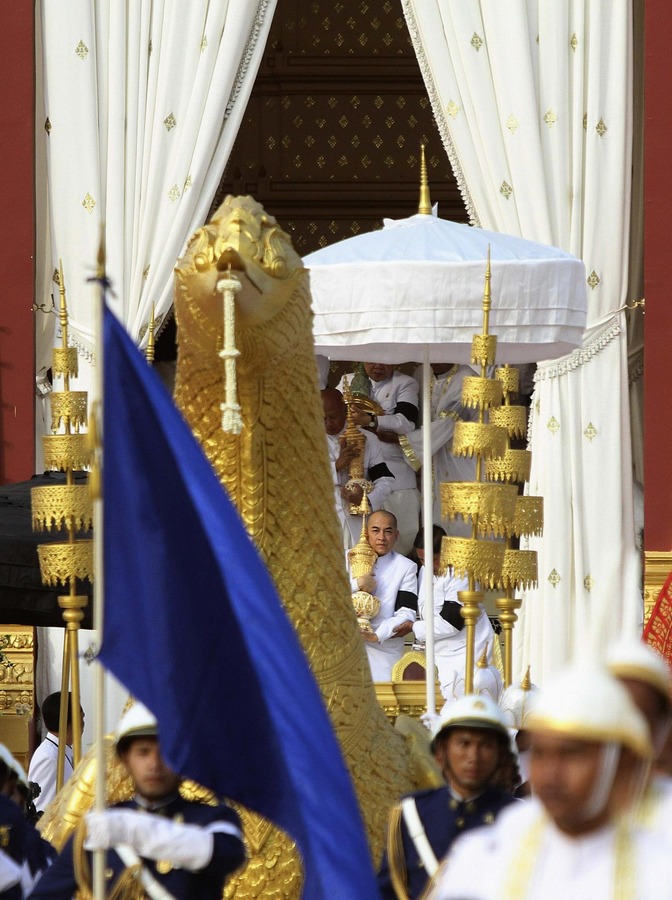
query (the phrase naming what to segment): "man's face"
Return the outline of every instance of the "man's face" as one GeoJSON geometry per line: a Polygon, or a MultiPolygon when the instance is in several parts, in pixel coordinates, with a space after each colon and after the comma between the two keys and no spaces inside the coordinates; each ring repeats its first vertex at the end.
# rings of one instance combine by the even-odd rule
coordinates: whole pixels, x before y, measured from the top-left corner
{"type": "Polygon", "coordinates": [[[380,363],[364,363],[364,368],[366,373],[370,379],[376,382],[381,382],[391,377],[395,367],[392,365],[387,365],[380,363]]]}
{"type": "Polygon", "coordinates": [[[323,398],[324,423],[326,433],[330,435],[335,435],[339,434],[345,425],[347,413],[347,408],[345,402],[333,395],[325,394],[323,398]]]}
{"type": "Polygon", "coordinates": [[[532,791],[536,794],[559,829],[571,835],[589,831],[598,826],[607,815],[606,810],[593,815],[587,811],[600,772],[603,745],[595,742],[581,741],[550,734],[533,733],[530,756],[530,780],[532,791]]]}
{"type": "Polygon", "coordinates": [[[168,767],[162,757],[158,740],[152,737],[138,737],[133,740],[126,751],[121,756],[122,761],[126,767],[134,783],[136,793],[147,800],[154,802],[159,801],[177,792],[182,779],[168,767]]]}
{"type": "MultiPolygon", "coordinates": [[[[441,561],[441,554],[440,552],[433,555],[433,571],[435,575],[439,574],[440,565],[441,561]]],[[[418,559],[420,563],[424,566],[425,559],[425,555],[424,548],[416,548],[416,554],[418,559]]]]}
{"type": "Polygon", "coordinates": [[[386,514],[381,512],[371,514],[367,524],[367,539],[369,544],[379,557],[387,554],[392,551],[398,537],[399,533],[394,524],[394,520],[386,514]]]}
{"type": "Polygon", "coordinates": [[[491,782],[500,760],[500,740],[496,734],[488,729],[472,728],[452,728],[446,737],[439,741],[435,751],[435,757],[446,779],[454,790],[465,798],[481,793],[491,782]]]}

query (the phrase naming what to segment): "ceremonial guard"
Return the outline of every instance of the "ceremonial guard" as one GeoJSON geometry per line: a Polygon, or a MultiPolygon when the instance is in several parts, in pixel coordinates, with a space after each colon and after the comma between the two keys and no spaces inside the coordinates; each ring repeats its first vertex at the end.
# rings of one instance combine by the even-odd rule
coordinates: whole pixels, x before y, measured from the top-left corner
{"type": "Polygon", "coordinates": [[[621,897],[631,900],[672,899],[672,876],[669,869],[669,847],[632,824],[632,814],[652,749],[647,724],[623,688],[605,669],[594,666],[574,666],[558,674],[541,692],[526,723],[532,737],[530,776],[533,797],[505,810],[492,828],[475,830],[456,842],[427,895],[428,900],[573,900],[610,900],[621,897]]]}
{"type": "Polygon", "coordinates": [[[179,794],[181,778],[169,768],[161,756],[156,718],[143,706],[137,702],[122,717],[116,737],[116,751],[132,778],[135,790],[134,798],[103,811],[89,813],[54,863],[40,879],[31,897],[69,899],[79,890],[78,896],[91,896],[91,851],[106,850],[105,872],[108,894],[125,898],[198,898],[202,900],[221,900],[225,877],[240,867],[246,856],[239,818],[228,805],[213,806],[185,800],[179,794]]]}
{"type": "Polygon", "coordinates": [[[439,862],[457,837],[466,831],[493,822],[500,811],[514,801],[512,796],[490,785],[509,748],[509,737],[505,720],[498,706],[488,697],[470,695],[456,701],[439,723],[433,746],[435,756],[447,781],[447,786],[416,793],[405,798],[393,808],[389,819],[387,845],[378,879],[382,897],[399,900],[412,900],[421,896],[429,879],[437,870],[439,862]]]}

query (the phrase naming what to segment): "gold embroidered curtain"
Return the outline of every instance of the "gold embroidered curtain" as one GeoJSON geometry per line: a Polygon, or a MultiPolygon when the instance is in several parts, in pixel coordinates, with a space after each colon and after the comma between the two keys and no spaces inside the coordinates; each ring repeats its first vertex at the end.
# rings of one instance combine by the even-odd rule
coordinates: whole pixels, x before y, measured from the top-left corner
{"type": "Polygon", "coordinates": [[[589,293],[588,325],[582,349],[559,361],[540,365],[533,400],[531,493],[545,496],[545,537],[530,540],[530,547],[539,550],[539,589],[526,593],[516,632],[518,670],[530,663],[537,682],[583,646],[605,647],[610,636],[636,629],[642,618],[638,555],[635,549],[625,321],[621,308],[627,299],[633,130],[632,97],[632,14],[629,0],[518,0],[509,3],[487,0],[401,0],[408,25],[443,141],[474,224],[562,247],[585,260],[589,293]]]}

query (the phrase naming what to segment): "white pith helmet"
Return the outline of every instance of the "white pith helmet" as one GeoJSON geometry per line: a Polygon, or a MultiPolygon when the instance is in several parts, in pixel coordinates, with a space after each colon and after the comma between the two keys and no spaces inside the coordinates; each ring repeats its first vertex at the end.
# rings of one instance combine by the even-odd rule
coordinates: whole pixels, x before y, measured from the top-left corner
{"type": "Polygon", "coordinates": [[[648,759],[652,752],[648,726],[644,718],[636,708],[626,690],[606,669],[591,665],[570,665],[555,675],[534,699],[533,705],[526,722],[526,728],[532,732],[547,733],[587,742],[619,744],[628,748],[641,758],[648,759]]]}
{"type": "Polygon", "coordinates": [[[433,730],[434,739],[451,728],[472,728],[492,730],[501,735],[508,741],[508,734],[507,723],[499,706],[487,695],[479,695],[471,694],[460,698],[446,706],[442,711],[440,717],[433,730]]]}
{"type": "Polygon", "coordinates": [[[121,744],[129,739],[137,737],[158,737],[158,722],[152,713],[141,703],[135,702],[129,709],[125,711],[121,718],[115,734],[115,745],[119,753],[121,744]]]}
{"type": "Polygon", "coordinates": [[[672,704],[672,674],[666,660],[656,651],[642,640],[636,638],[620,640],[610,648],[607,654],[607,669],[617,678],[624,678],[643,683],[653,688],[662,696],[668,707],[672,704]]]}

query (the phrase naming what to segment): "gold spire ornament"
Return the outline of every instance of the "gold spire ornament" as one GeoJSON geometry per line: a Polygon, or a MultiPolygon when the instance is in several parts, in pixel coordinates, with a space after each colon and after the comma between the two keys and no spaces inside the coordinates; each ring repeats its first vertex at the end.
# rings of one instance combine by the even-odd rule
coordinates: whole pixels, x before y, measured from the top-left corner
{"type": "Polygon", "coordinates": [[[471,363],[480,366],[480,375],[464,378],[462,390],[462,405],[478,410],[478,422],[456,422],[452,446],[452,455],[477,457],[475,482],[450,482],[441,485],[442,514],[449,520],[459,517],[471,523],[471,538],[445,537],[442,542],[441,559],[442,572],[451,566],[455,573],[468,578],[469,589],[458,593],[466,626],[466,651],[465,694],[473,691],[475,626],[481,613],[482,591],[476,589],[477,583],[485,587],[502,587],[506,596],[496,601],[504,633],[504,683],[511,684],[512,654],[512,627],[517,618],[515,611],[522,602],[513,598],[514,589],[535,584],[537,577],[537,560],[535,552],[518,550],[512,546],[512,538],[525,534],[539,534],[543,525],[543,505],[539,498],[521,498],[518,485],[529,480],[531,460],[530,451],[511,448],[511,440],[523,438],[527,427],[526,409],[511,405],[511,399],[519,390],[519,371],[507,365],[496,369],[494,379],[487,374],[496,363],[497,337],[489,333],[489,317],[492,303],[490,250],[488,248],[483,299],[483,333],[472,338],[471,363]],[[488,490],[497,486],[508,490],[488,490]]]}
{"type": "MultiPolygon", "coordinates": [[[[378,556],[368,542],[366,530],[367,520],[367,514],[362,513],[362,526],[358,543],[348,551],[347,555],[351,574],[354,579],[371,575],[378,556]]],[[[367,591],[357,590],[352,595],[352,601],[357,617],[358,624],[363,631],[372,632],[371,620],[378,613],[380,606],[379,599],[367,591]]]]}
{"type": "Polygon", "coordinates": [[[418,214],[425,215],[432,215],[432,207],[430,195],[427,168],[425,158],[425,144],[421,142],[420,149],[420,155],[421,159],[420,170],[420,193],[418,210],[418,214]]]}
{"type": "Polygon", "coordinates": [[[153,302],[152,304],[151,314],[148,329],[148,341],[145,353],[145,358],[150,365],[153,364],[155,357],[155,330],[156,326],[155,313],[155,307],[153,302]]]}
{"type": "MultiPolygon", "coordinates": [[[[64,586],[69,592],[58,597],[66,629],[63,650],[61,696],[64,701],[71,687],[73,746],[74,765],[80,762],[82,723],[80,697],[78,633],[89,597],[77,593],[78,582],[93,579],[93,549],[91,540],[77,535],[92,529],[92,506],[87,486],[75,484],[74,472],[87,468],[90,456],[86,435],[81,433],[87,421],[87,392],[70,390],[70,378],[78,375],[77,350],[68,346],[68,320],[65,284],[61,262],[58,282],[60,295],[59,316],[62,346],[53,350],[51,367],[55,377],[62,379],[63,389],[51,393],[52,419],[52,434],[43,436],[44,465],[47,471],[65,471],[66,484],[31,488],[32,527],[37,531],[49,530],[62,533],[66,539],[38,545],[38,555],[42,579],[48,586],[64,586]]],[[[57,789],[63,785],[65,741],[59,744],[57,772],[57,789]]],[[[59,732],[65,734],[67,726],[67,703],[61,702],[59,732]]]]}
{"type": "Polygon", "coordinates": [[[362,489],[362,500],[358,503],[350,502],[350,514],[357,515],[370,512],[370,504],[367,496],[373,488],[373,483],[365,477],[364,465],[365,457],[366,437],[357,426],[354,419],[355,405],[347,378],[344,378],[343,387],[343,395],[347,411],[345,431],[341,437],[341,443],[344,448],[351,448],[356,451],[348,466],[348,473],[349,479],[345,486],[346,491],[350,492],[355,485],[362,489]]]}

